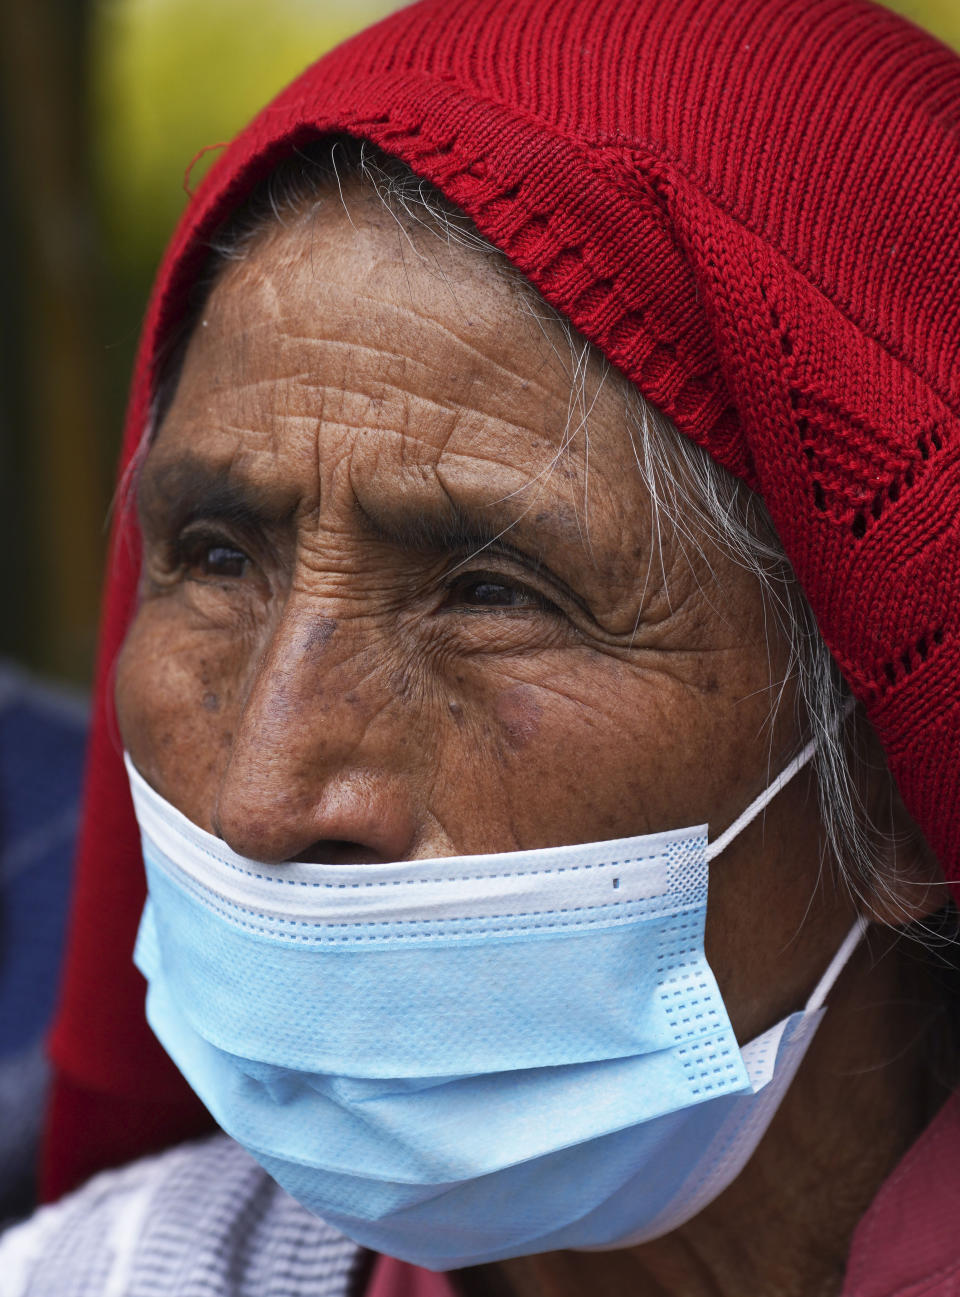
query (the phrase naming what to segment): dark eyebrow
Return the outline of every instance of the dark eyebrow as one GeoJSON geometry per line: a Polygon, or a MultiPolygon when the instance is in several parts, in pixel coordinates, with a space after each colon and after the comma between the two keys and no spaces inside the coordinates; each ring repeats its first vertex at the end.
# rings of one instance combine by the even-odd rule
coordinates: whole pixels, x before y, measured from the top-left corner
{"type": "MultiPolygon", "coordinates": [[[[389,543],[403,549],[426,553],[443,553],[482,550],[497,542],[510,526],[498,526],[490,519],[481,518],[453,502],[425,507],[421,505],[414,510],[401,509],[366,508],[357,501],[357,507],[365,528],[373,539],[389,543]]],[[[500,548],[517,549],[505,542],[500,548]]]]}
{"type": "Polygon", "coordinates": [[[481,517],[451,499],[414,510],[370,508],[357,503],[358,511],[371,537],[399,547],[428,554],[460,554],[465,562],[488,551],[496,555],[506,556],[547,577],[585,611],[589,613],[589,607],[585,599],[560,577],[543,558],[541,546],[535,541],[535,532],[530,532],[530,543],[524,548],[506,539],[510,534],[523,535],[522,520],[499,519],[489,516],[481,517]]]}
{"type": "Polygon", "coordinates": [[[210,518],[243,529],[289,525],[293,519],[297,503],[295,493],[268,488],[251,482],[232,468],[223,468],[189,453],[165,462],[153,463],[148,460],[138,484],[137,501],[140,519],[155,526],[183,528],[198,518],[210,518]]]}

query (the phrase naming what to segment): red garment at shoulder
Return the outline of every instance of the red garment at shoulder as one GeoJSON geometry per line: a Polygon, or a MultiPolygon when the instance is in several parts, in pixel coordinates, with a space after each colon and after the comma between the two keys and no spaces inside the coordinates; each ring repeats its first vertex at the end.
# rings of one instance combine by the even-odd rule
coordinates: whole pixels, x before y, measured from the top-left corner
{"type": "Polygon", "coordinates": [[[842,1297],[960,1297],[960,1237],[957,1226],[960,1203],[960,1092],[952,1096],[884,1183],[854,1234],[842,1297]]]}

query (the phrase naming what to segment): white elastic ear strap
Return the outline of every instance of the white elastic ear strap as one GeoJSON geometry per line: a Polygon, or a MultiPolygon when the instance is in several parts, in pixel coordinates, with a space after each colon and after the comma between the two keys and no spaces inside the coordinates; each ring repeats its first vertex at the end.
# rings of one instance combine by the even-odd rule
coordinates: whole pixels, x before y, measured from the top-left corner
{"type": "Polygon", "coordinates": [[[820,1009],[833,986],[865,932],[869,922],[864,916],[860,915],[820,979],[807,1002],[804,1012],[810,1014],[820,1009]]]}
{"type": "MultiPolygon", "coordinates": [[[[812,758],[817,746],[816,738],[809,741],[800,752],[722,834],[707,846],[707,859],[711,860],[718,856],[812,758]]],[[[860,914],[817,984],[809,999],[804,1011],[808,1014],[819,1010],[862,937],[868,925],[867,919],[860,914]]],[[[854,700],[849,699],[844,709],[844,718],[848,717],[855,706],[854,700]]]]}
{"type": "Polygon", "coordinates": [[[707,846],[707,859],[712,860],[724,850],[765,808],[769,803],[786,785],[811,759],[817,747],[817,739],[811,739],[802,750],[780,773],[756,799],[752,802],[722,834],[707,846]]]}
{"type": "MultiPolygon", "coordinates": [[[[712,860],[724,850],[735,838],[769,803],[812,758],[817,748],[817,738],[812,738],[795,758],[791,760],[773,781],[716,840],[707,845],[707,860],[712,860]]],[[[848,698],[843,709],[844,720],[850,716],[856,705],[854,698],[848,698]]]]}

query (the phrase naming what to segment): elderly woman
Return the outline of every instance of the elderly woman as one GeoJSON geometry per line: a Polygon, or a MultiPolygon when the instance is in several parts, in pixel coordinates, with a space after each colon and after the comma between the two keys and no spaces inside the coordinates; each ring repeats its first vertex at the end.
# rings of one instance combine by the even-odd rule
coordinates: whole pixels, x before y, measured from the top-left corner
{"type": "MultiPolygon", "coordinates": [[[[104,653],[150,885],[136,949],[152,1029],[226,1134],[111,1174],[9,1235],[0,1255],[19,1292],[495,1294],[948,1294],[960,1283],[950,1191],[960,1191],[956,920],[948,883],[960,870],[957,509],[960,388],[960,64],[947,50],[864,0],[428,0],[359,37],[305,73],[230,148],[189,210],[159,279],[135,385],[123,472],[137,507],[122,511],[104,653]]],[[[94,752],[86,856],[119,859],[95,810],[109,805],[119,839],[131,825],[106,711],[94,752]]]]}

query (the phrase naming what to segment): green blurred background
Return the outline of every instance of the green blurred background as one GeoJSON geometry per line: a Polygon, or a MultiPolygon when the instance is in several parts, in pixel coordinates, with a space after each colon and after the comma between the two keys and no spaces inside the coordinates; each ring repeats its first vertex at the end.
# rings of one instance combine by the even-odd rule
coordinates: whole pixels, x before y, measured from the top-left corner
{"type": "MultiPolygon", "coordinates": [[[[184,171],[201,148],[228,139],[269,97],[324,50],[399,5],[392,0],[0,0],[0,271],[4,308],[0,314],[0,588],[0,655],[82,687],[90,680],[106,529],[127,381],[149,282],[163,245],[184,202],[184,171]]],[[[960,50],[960,0],[888,0],[889,5],[960,50]]],[[[191,172],[194,183],[212,155],[206,154],[191,172]]]]}

